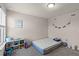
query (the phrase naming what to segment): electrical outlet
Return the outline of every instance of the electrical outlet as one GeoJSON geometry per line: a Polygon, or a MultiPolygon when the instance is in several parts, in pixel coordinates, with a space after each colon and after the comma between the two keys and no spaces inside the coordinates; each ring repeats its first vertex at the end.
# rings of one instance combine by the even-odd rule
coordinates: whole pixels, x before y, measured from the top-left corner
{"type": "Polygon", "coordinates": [[[72,49],[72,46],[70,46],[70,49],[72,49]]]}

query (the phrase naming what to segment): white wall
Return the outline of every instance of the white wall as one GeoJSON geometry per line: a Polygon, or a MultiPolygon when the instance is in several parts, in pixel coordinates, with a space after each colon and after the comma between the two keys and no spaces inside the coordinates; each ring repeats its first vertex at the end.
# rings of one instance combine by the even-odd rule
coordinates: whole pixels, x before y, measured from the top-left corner
{"type": "Polygon", "coordinates": [[[0,3],[0,7],[2,8],[6,15],[6,9],[4,4],[2,3],[0,3]]]}
{"type": "Polygon", "coordinates": [[[79,11],[75,12],[72,12],[76,14],[76,16],[71,16],[72,13],[70,13],[62,15],[52,18],[48,20],[48,26],[49,24],[48,29],[48,36],[51,37],[60,37],[63,41],[67,41],[68,45],[73,47],[71,48],[74,49],[74,46],[77,45],[79,50],[79,11]],[[58,29],[53,26],[53,22],[54,23],[58,26],[62,26],[68,22],[70,20],[71,20],[71,24],[66,27],[67,28],[58,29]],[[58,19],[55,21],[54,18],[58,19]]]}
{"type": "Polygon", "coordinates": [[[28,15],[21,14],[16,12],[10,11],[8,11],[7,14],[7,35],[12,37],[16,39],[16,38],[20,38],[24,39],[24,38],[32,40],[36,40],[42,38],[48,37],[48,20],[37,17],[32,16],[28,15]],[[15,24],[16,20],[23,20],[24,23],[22,24],[24,25],[23,28],[16,28],[16,26],[15,25],[17,24],[15,24]]]}

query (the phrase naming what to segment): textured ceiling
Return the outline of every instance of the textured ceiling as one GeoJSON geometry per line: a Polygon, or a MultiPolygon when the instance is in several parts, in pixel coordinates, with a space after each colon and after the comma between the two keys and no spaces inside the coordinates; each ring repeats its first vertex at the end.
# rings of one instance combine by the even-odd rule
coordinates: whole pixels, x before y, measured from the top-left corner
{"type": "Polygon", "coordinates": [[[79,9],[79,4],[77,3],[56,3],[54,7],[53,8],[49,8],[45,7],[48,5],[45,3],[6,3],[5,5],[8,10],[16,11],[17,12],[21,13],[35,16],[43,18],[48,19],[52,17],[58,16],[63,14],[71,12],[77,9],[79,9]]]}

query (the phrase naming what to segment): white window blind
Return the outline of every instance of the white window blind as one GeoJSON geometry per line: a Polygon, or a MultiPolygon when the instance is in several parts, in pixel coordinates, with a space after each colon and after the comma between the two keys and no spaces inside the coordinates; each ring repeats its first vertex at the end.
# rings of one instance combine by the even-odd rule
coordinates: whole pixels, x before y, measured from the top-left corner
{"type": "Polygon", "coordinates": [[[6,26],[5,22],[5,18],[6,16],[3,10],[0,8],[0,25],[5,26],[6,26]]]}
{"type": "Polygon", "coordinates": [[[1,18],[1,7],[0,9],[0,26],[2,21],[1,18]]]}
{"type": "Polygon", "coordinates": [[[5,40],[5,36],[6,36],[5,32],[6,24],[6,15],[2,9],[1,7],[0,9],[0,46],[5,40]]]}

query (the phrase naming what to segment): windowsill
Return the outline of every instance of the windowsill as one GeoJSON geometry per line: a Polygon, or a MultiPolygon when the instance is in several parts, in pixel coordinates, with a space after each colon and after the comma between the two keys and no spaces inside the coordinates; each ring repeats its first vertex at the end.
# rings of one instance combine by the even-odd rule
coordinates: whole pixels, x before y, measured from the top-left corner
{"type": "Polygon", "coordinates": [[[1,51],[4,47],[5,45],[5,41],[4,43],[0,45],[0,49],[1,51]]]}

